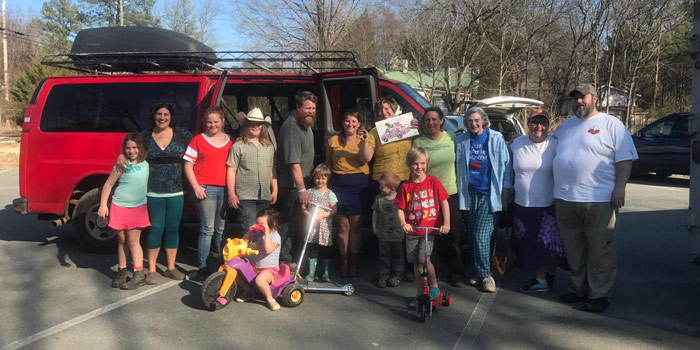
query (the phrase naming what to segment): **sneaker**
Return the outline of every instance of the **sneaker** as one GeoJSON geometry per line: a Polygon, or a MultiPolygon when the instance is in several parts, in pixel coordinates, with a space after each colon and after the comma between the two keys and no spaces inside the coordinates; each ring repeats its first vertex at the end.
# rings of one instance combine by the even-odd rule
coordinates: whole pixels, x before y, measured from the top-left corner
{"type": "Polygon", "coordinates": [[[281,308],[279,304],[273,299],[269,300],[268,299],[267,304],[268,308],[272,311],[276,311],[280,309],[281,308]]]}
{"type": "Polygon", "coordinates": [[[551,273],[547,273],[546,278],[548,286],[549,289],[553,288],[554,283],[555,275],[554,273],[550,274],[551,273]]]}
{"type": "Polygon", "coordinates": [[[185,275],[176,268],[172,270],[168,270],[163,273],[163,276],[174,280],[184,280],[185,276],[185,275]]]}
{"type": "Polygon", "coordinates": [[[440,288],[438,287],[429,286],[429,294],[431,298],[431,300],[437,300],[437,299],[439,296],[440,292],[440,288]]]}
{"type": "Polygon", "coordinates": [[[197,272],[197,280],[201,282],[202,282],[211,274],[207,268],[205,266],[204,268],[200,268],[197,272]]]}
{"type": "Polygon", "coordinates": [[[414,276],[412,272],[413,271],[407,271],[404,274],[404,278],[402,279],[406,282],[413,282],[414,280],[414,276]]]}
{"type": "Polygon", "coordinates": [[[452,275],[451,278],[452,285],[457,288],[462,288],[466,287],[463,276],[459,275],[452,275]]]}
{"type": "Polygon", "coordinates": [[[392,287],[396,287],[400,285],[401,281],[399,277],[397,276],[393,276],[388,280],[388,284],[392,287]]]}
{"type": "Polygon", "coordinates": [[[496,292],[496,288],[495,281],[492,276],[488,276],[488,277],[483,278],[482,283],[483,284],[482,288],[483,292],[494,293],[496,292]]]}
{"type": "Polygon", "coordinates": [[[468,284],[471,286],[477,286],[479,281],[477,277],[476,276],[469,278],[468,284]]]}
{"type": "Polygon", "coordinates": [[[113,280],[111,284],[112,289],[113,288],[121,288],[127,281],[128,270],[126,268],[122,268],[121,270],[120,268],[116,276],[113,280]]]}
{"type": "Polygon", "coordinates": [[[417,303],[418,296],[416,296],[412,298],[407,305],[408,308],[415,308],[417,303]]]}
{"type": "Polygon", "coordinates": [[[120,288],[123,290],[132,290],[140,287],[146,284],[146,274],[143,270],[139,270],[134,272],[133,277],[127,282],[123,284],[120,288]]]}
{"type": "Polygon", "coordinates": [[[549,291],[548,285],[546,281],[541,282],[537,279],[533,279],[531,282],[521,287],[520,288],[519,290],[524,293],[537,292],[545,292],[549,291]]]}
{"type": "Polygon", "coordinates": [[[562,295],[561,294],[560,300],[565,303],[574,303],[582,301],[586,299],[586,296],[580,296],[572,292],[568,292],[562,295]]]}
{"type": "Polygon", "coordinates": [[[234,299],[236,303],[243,303],[252,299],[252,298],[247,295],[247,293],[243,293],[243,294],[239,296],[234,299]]]}
{"type": "Polygon", "coordinates": [[[599,297],[601,298],[589,299],[582,305],[582,310],[589,312],[595,313],[599,313],[607,309],[610,303],[610,299],[603,297],[599,297]]]}
{"type": "Polygon", "coordinates": [[[386,288],[387,284],[387,280],[382,278],[380,278],[377,282],[377,287],[380,288],[386,288]]]}
{"type": "Polygon", "coordinates": [[[158,277],[158,273],[154,271],[155,272],[148,272],[146,276],[146,284],[149,285],[153,285],[157,284],[158,277]]]}

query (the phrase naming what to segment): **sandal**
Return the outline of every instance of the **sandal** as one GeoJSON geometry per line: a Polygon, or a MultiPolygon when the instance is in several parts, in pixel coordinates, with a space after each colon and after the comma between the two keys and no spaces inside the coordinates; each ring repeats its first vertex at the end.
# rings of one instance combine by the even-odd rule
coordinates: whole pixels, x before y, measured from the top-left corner
{"type": "Polygon", "coordinates": [[[270,310],[275,311],[279,310],[281,308],[279,304],[273,299],[267,301],[267,305],[270,310]]]}

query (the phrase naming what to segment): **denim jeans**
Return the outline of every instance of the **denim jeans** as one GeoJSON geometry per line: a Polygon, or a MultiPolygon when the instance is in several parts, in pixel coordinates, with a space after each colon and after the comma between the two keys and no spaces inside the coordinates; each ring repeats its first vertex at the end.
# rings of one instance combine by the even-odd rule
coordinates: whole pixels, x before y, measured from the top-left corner
{"type": "Polygon", "coordinates": [[[266,209],[270,207],[270,201],[266,200],[241,200],[239,204],[239,209],[241,214],[242,224],[242,231],[244,235],[250,227],[256,223],[256,219],[257,213],[261,210],[266,209]]]}
{"type": "Polygon", "coordinates": [[[206,198],[201,200],[195,198],[195,205],[198,212],[200,223],[200,230],[198,242],[198,260],[199,268],[206,268],[206,261],[211,249],[212,236],[214,236],[214,245],[218,254],[221,254],[221,241],[226,219],[226,209],[223,205],[226,203],[225,192],[225,187],[221,186],[205,185],[200,186],[205,189],[206,198]]]}

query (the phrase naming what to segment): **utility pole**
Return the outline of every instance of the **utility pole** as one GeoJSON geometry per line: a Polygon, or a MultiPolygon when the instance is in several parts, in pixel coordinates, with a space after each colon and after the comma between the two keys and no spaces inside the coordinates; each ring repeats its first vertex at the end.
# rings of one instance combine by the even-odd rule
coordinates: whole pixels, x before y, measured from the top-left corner
{"type": "MultiPolygon", "coordinates": [[[[123,0],[118,0],[119,8],[119,26],[123,26],[123,0]]],[[[4,3],[4,0],[3,1],[4,3]]]]}
{"type": "Polygon", "coordinates": [[[5,4],[5,0],[2,0],[2,21],[3,33],[2,37],[3,47],[3,79],[4,95],[5,101],[9,101],[8,69],[7,46],[7,36],[6,34],[7,30],[6,21],[5,4]]]}

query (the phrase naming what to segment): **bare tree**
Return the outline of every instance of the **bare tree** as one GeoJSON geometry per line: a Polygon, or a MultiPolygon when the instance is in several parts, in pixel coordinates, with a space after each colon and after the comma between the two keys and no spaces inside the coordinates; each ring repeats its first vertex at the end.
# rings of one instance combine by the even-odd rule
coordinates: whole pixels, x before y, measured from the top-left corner
{"type": "Polygon", "coordinates": [[[361,0],[312,0],[308,1],[298,0],[233,0],[235,11],[243,18],[243,23],[239,25],[246,34],[258,39],[260,44],[268,48],[287,49],[322,50],[332,50],[338,47],[354,22],[359,17],[362,4],[361,0]]]}

